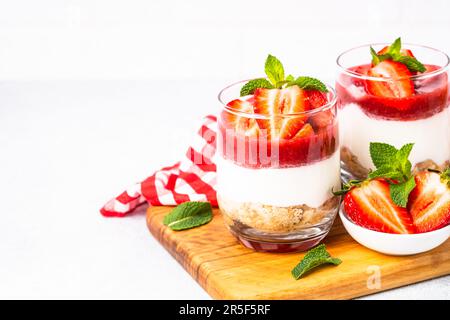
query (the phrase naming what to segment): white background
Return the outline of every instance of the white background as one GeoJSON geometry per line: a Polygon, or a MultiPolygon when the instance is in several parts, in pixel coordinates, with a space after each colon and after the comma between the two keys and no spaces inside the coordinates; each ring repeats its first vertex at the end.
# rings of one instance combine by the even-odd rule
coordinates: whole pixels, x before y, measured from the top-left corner
{"type": "MultiPolygon", "coordinates": [[[[0,8],[0,298],[171,298],[198,299],[209,297],[147,232],[142,211],[124,219],[104,219],[97,213],[102,204],[133,182],[141,180],[161,166],[170,164],[179,158],[200,116],[217,111],[216,94],[220,88],[232,81],[262,75],[264,58],[269,53],[279,56],[289,73],[316,76],[333,82],[337,54],[353,46],[370,42],[391,41],[401,34],[404,41],[425,44],[450,53],[450,2],[445,0],[411,1],[210,1],[117,1],[97,0],[11,1],[1,0],[0,8]]],[[[371,298],[450,298],[450,276],[376,295],[371,298]]]]}

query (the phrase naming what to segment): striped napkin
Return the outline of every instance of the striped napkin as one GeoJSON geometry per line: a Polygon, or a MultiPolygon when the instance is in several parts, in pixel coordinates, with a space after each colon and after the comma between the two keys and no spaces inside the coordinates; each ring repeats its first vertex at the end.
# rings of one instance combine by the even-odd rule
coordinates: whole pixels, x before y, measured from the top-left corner
{"type": "Polygon", "coordinates": [[[177,205],[187,201],[209,201],[212,206],[217,206],[216,192],[214,188],[216,181],[216,166],[213,162],[213,158],[216,148],[216,129],[217,117],[210,115],[204,118],[191,146],[188,149],[185,156],[182,160],[171,166],[162,168],[143,181],[132,186],[115,198],[107,202],[100,211],[103,216],[110,217],[123,217],[145,202],[152,206],[169,205],[177,205]]]}

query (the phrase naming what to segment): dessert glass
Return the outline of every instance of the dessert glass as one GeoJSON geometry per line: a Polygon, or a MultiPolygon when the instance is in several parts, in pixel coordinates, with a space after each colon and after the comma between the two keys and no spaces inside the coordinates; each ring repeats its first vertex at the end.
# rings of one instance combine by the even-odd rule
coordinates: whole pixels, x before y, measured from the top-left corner
{"type": "MultiPolygon", "coordinates": [[[[287,252],[307,250],[321,241],[329,232],[338,210],[339,198],[332,195],[332,189],[337,190],[340,186],[340,164],[336,96],[334,90],[328,86],[327,103],[319,108],[299,113],[274,116],[238,111],[227,105],[230,101],[239,98],[239,90],[246,83],[244,81],[229,86],[222,90],[218,96],[221,106],[220,115],[218,119],[218,134],[216,159],[217,169],[217,198],[226,225],[234,236],[244,245],[257,251],[270,252],[287,252]],[[296,137],[289,139],[271,138],[267,136],[265,130],[259,128],[272,121],[296,121],[300,119],[311,124],[314,134],[303,137],[296,137]],[[229,125],[230,118],[256,126],[259,133],[242,133],[229,125]]],[[[252,96],[240,98],[251,102],[252,96]]]]}
{"type": "MultiPolygon", "coordinates": [[[[344,180],[365,178],[370,170],[374,169],[370,156],[369,149],[370,142],[383,142],[393,145],[398,148],[407,143],[415,143],[410,157],[414,170],[422,170],[428,168],[441,169],[448,166],[450,157],[450,113],[448,93],[448,74],[449,57],[444,53],[435,49],[418,45],[405,44],[404,47],[411,50],[419,61],[423,62],[428,71],[405,78],[412,81],[414,85],[415,92],[412,96],[400,98],[374,96],[366,88],[368,82],[377,81],[395,83],[393,79],[366,76],[365,72],[370,68],[370,46],[366,45],[354,48],[344,52],[337,58],[338,72],[336,84],[341,131],[341,150],[342,172],[344,180]]],[[[372,44],[371,46],[377,51],[390,44],[372,44]]]]}

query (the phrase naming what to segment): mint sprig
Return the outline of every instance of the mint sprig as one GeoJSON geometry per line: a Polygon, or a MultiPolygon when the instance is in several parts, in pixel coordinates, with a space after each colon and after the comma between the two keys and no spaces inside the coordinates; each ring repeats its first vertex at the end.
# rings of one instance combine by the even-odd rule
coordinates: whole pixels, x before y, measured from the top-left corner
{"type": "Polygon", "coordinates": [[[253,94],[256,89],[259,88],[273,89],[274,87],[267,79],[263,78],[258,78],[260,79],[255,79],[248,82],[241,88],[240,92],[240,96],[244,96],[253,94]]]}
{"type": "Polygon", "coordinates": [[[300,262],[300,263],[295,266],[291,272],[292,276],[296,279],[300,278],[308,272],[313,269],[321,265],[326,264],[340,265],[342,262],[340,259],[331,257],[331,255],[327,252],[324,244],[322,244],[308,251],[304,257],[300,262]]]}
{"type": "Polygon", "coordinates": [[[291,86],[296,85],[305,90],[317,90],[323,92],[328,92],[327,87],[319,80],[315,78],[302,76],[296,78],[290,74],[286,76],[282,62],[274,56],[269,54],[265,63],[265,71],[267,78],[259,78],[248,81],[241,89],[240,96],[252,95],[257,88],[273,89],[275,88],[279,89],[291,86]]]}
{"type": "Polygon", "coordinates": [[[369,173],[368,179],[383,178],[390,182],[390,194],[391,198],[395,204],[401,207],[406,207],[409,195],[415,186],[415,181],[411,171],[412,165],[408,158],[414,145],[411,143],[406,144],[399,149],[384,143],[370,143],[369,149],[373,164],[376,168],[376,170],[369,173]]]}
{"type": "Polygon", "coordinates": [[[188,229],[200,226],[206,224],[212,220],[212,210],[210,202],[186,202],[181,204],[172,210],[169,214],[164,217],[163,223],[167,226],[176,231],[188,229]]]}
{"type": "Polygon", "coordinates": [[[412,72],[418,72],[422,73],[426,71],[425,66],[419,61],[416,58],[405,55],[401,52],[402,48],[401,38],[397,38],[388,48],[388,52],[383,54],[379,54],[370,46],[370,53],[372,57],[372,64],[376,65],[385,60],[390,60],[402,63],[412,72]]]}

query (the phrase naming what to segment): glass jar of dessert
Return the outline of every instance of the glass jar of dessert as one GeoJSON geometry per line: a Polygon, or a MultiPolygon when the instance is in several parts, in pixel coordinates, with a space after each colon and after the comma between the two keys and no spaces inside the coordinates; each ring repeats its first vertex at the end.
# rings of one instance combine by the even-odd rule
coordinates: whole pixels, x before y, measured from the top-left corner
{"type": "Polygon", "coordinates": [[[286,252],[306,250],[320,242],[328,233],[333,223],[339,204],[339,198],[333,196],[332,189],[338,190],[340,183],[340,162],[336,99],[334,90],[330,87],[323,85],[320,90],[300,88],[302,85],[291,84],[273,88],[266,84],[266,88],[257,88],[249,92],[245,90],[246,82],[239,82],[223,89],[219,95],[221,110],[218,120],[218,133],[216,163],[217,167],[217,194],[219,206],[229,230],[246,246],[258,251],[271,252],[286,252]]]}
{"type": "Polygon", "coordinates": [[[340,113],[341,139],[341,156],[343,175],[346,179],[363,179],[374,169],[369,148],[370,142],[381,142],[390,144],[398,148],[407,143],[415,143],[410,157],[414,170],[423,170],[428,168],[442,169],[448,166],[450,158],[450,114],[448,88],[448,72],[449,58],[445,53],[425,46],[407,44],[402,45],[400,38],[391,44],[376,44],[357,47],[343,53],[337,58],[338,74],[336,85],[340,113]]]}

